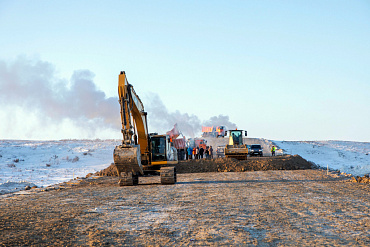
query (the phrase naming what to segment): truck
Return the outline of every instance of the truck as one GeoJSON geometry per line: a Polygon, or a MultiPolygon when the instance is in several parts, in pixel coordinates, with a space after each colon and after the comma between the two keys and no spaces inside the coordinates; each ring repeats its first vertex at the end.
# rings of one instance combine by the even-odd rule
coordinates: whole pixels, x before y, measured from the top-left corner
{"type": "Polygon", "coordinates": [[[219,137],[223,137],[225,136],[226,128],[225,126],[212,126],[210,127],[202,126],[202,132],[203,132],[202,136],[205,137],[214,137],[218,138],[219,137]]]}
{"type": "Polygon", "coordinates": [[[221,158],[225,157],[225,146],[217,146],[216,151],[216,156],[217,158],[221,158]]]}
{"type": "Polygon", "coordinates": [[[207,144],[207,140],[206,140],[202,138],[189,138],[187,142],[187,146],[192,148],[196,147],[201,148],[201,147],[205,150],[206,150],[207,144]]]}
{"type": "Polygon", "coordinates": [[[167,134],[170,138],[170,142],[172,142],[174,147],[177,151],[178,156],[178,160],[185,160],[186,150],[186,139],[179,130],[177,124],[175,124],[173,129],[170,129],[172,130],[166,132],[166,136],[167,134]],[[181,136],[183,137],[180,137],[181,136]]]}

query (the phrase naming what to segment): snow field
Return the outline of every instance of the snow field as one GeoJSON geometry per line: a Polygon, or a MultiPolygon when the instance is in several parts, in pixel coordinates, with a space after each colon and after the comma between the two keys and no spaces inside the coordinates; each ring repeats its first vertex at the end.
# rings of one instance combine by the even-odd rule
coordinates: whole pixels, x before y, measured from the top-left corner
{"type": "Polygon", "coordinates": [[[84,177],[89,173],[93,173],[101,170],[110,165],[113,161],[113,153],[114,147],[120,143],[120,141],[114,140],[72,140],[50,141],[34,141],[2,140],[0,143],[0,194],[7,193],[9,190],[14,191],[24,189],[25,185],[42,187],[65,182],[77,177],[84,177]]]}
{"type": "MultiPolygon", "coordinates": [[[[77,177],[84,177],[89,173],[94,173],[108,167],[113,161],[113,151],[116,145],[120,144],[121,140],[98,140],[76,140],[42,141],[4,140],[0,140],[0,195],[3,194],[22,190],[27,186],[34,186],[43,187],[69,181],[77,177]]],[[[277,155],[286,154],[297,154],[310,161],[324,168],[328,167],[332,169],[356,176],[362,176],[370,173],[370,143],[342,141],[272,141],[256,138],[256,142],[258,141],[265,146],[265,150],[273,145],[277,145],[277,155]]],[[[213,143],[215,148],[217,143],[213,143]]]]}
{"type": "Polygon", "coordinates": [[[329,169],[339,170],[342,172],[356,176],[362,176],[370,173],[370,143],[366,142],[335,141],[334,141],[272,141],[287,154],[297,154],[309,161],[313,162],[323,168],[329,167],[329,169]]]}

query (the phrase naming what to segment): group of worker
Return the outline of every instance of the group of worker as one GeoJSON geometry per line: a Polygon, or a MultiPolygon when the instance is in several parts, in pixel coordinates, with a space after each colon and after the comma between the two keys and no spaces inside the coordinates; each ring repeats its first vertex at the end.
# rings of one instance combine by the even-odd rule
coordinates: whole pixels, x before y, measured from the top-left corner
{"type": "Polygon", "coordinates": [[[211,159],[213,158],[213,150],[212,146],[207,146],[205,150],[204,149],[203,147],[195,147],[193,148],[189,147],[187,148],[186,157],[187,160],[196,159],[204,159],[202,158],[211,159]]]}

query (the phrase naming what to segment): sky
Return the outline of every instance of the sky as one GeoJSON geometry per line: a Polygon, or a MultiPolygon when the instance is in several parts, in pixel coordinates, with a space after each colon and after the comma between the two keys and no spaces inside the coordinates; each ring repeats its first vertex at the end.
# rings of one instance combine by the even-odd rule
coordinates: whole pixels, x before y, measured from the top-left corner
{"type": "Polygon", "coordinates": [[[118,73],[123,70],[148,111],[149,131],[160,133],[170,129],[176,122],[185,129],[189,124],[195,127],[192,134],[188,130],[186,136],[199,135],[203,124],[222,124],[228,127],[247,130],[249,136],[274,140],[340,140],[369,142],[370,104],[370,0],[340,1],[143,1],[14,1],[0,0],[0,139],[121,138],[117,94],[118,73]]]}

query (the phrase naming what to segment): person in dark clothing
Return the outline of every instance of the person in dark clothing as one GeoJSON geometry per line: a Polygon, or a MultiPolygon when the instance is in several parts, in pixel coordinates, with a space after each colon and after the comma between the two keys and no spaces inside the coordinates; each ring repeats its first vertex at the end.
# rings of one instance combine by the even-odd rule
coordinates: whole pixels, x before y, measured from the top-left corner
{"type": "Polygon", "coordinates": [[[210,146],[209,151],[210,158],[213,159],[213,150],[212,146],[210,146]]]}
{"type": "Polygon", "coordinates": [[[206,158],[207,159],[209,159],[209,148],[207,147],[205,152],[206,158]]]}
{"type": "Polygon", "coordinates": [[[203,155],[204,151],[203,147],[200,147],[199,151],[200,159],[203,159],[203,155]]]}

